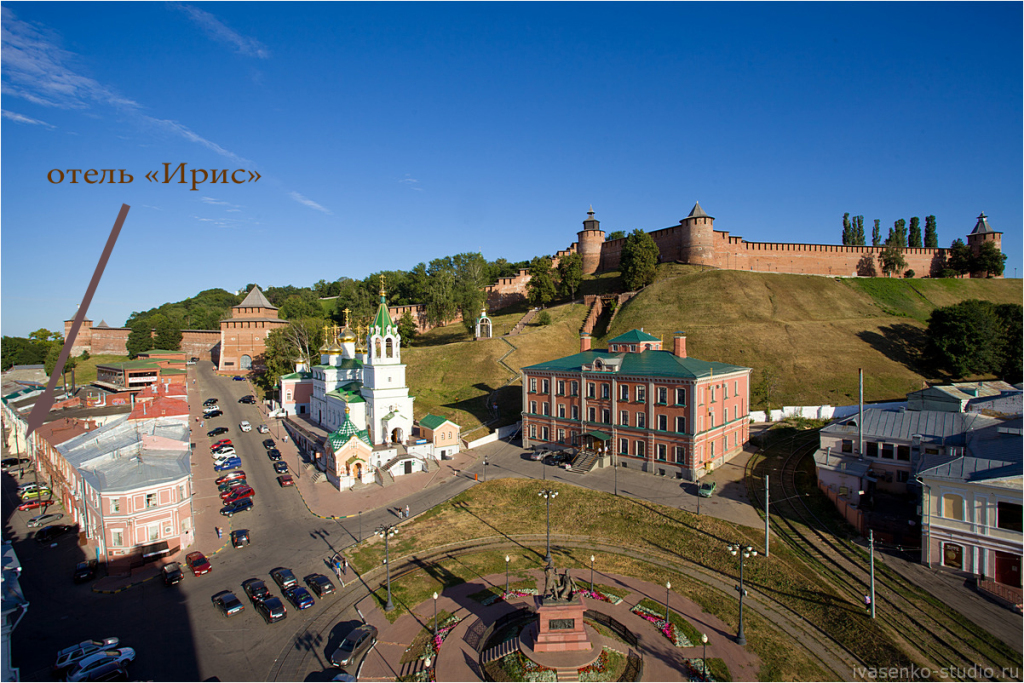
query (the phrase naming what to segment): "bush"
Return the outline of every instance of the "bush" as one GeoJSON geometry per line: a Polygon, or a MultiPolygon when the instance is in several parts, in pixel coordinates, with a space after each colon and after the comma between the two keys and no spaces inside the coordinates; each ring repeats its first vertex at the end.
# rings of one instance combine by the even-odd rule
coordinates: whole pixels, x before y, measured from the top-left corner
{"type": "Polygon", "coordinates": [[[543,326],[550,325],[552,321],[551,316],[549,312],[545,310],[540,313],[537,317],[537,324],[543,326]]]}
{"type": "Polygon", "coordinates": [[[907,279],[914,278],[916,274],[914,270],[910,269],[904,273],[904,278],[907,279]]]}
{"type": "Polygon", "coordinates": [[[88,360],[90,357],[88,350],[84,350],[80,357],[81,360],[88,360]]]}

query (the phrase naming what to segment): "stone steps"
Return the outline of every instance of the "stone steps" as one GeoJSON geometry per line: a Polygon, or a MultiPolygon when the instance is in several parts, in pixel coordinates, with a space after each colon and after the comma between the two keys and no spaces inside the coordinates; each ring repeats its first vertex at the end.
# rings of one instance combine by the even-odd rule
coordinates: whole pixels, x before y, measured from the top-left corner
{"type": "Polygon", "coordinates": [[[490,662],[498,660],[518,650],[518,639],[513,638],[485,651],[482,656],[482,663],[486,664],[490,662]]]}
{"type": "Polygon", "coordinates": [[[568,669],[559,668],[555,669],[556,675],[556,681],[561,682],[566,682],[570,681],[575,682],[579,680],[578,674],[578,670],[574,668],[568,669]]]}
{"type": "Polygon", "coordinates": [[[403,663],[399,674],[399,678],[407,678],[415,675],[425,669],[425,660],[417,658],[415,661],[403,663]]]}
{"type": "Polygon", "coordinates": [[[579,473],[587,473],[592,470],[597,460],[598,456],[597,451],[582,451],[574,460],[569,470],[570,472],[579,473]]]}

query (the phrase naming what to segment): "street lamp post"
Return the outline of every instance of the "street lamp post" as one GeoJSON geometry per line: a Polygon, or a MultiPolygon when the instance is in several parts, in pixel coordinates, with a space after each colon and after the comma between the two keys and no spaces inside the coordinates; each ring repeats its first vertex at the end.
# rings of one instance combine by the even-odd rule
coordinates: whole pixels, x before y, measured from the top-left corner
{"type": "Polygon", "coordinates": [[[703,647],[702,662],[702,668],[705,681],[708,680],[708,675],[706,661],[706,647],[708,642],[708,638],[707,634],[702,633],[701,638],[702,643],[703,647]]]}
{"type": "Polygon", "coordinates": [[[382,524],[375,530],[375,535],[382,537],[385,543],[385,559],[386,573],[387,599],[385,607],[385,611],[390,611],[394,609],[391,592],[390,577],[389,550],[389,539],[397,533],[397,524],[382,524]]]}
{"type": "Polygon", "coordinates": [[[362,535],[361,516],[362,512],[360,509],[358,512],[359,531],[358,542],[362,542],[362,535]]]}
{"type": "Polygon", "coordinates": [[[486,469],[488,464],[488,461],[486,457],[485,457],[483,461],[483,482],[487,481],[486,469]]]}
{"type": "Polygon", "coordinates": [[[671,583],[666,581],[666,599],[665,603],[666,609],[666,614],[665,618],[666,622],[669,622],[670,613],[669,602],[671,587],[671,583]]]}
{"type": "Polygon", "coordinates": [[[743,599],[746,593],[744,586],[744,560],[752,556],[756,556],[758,552],[749,545],[743,546],[736,544],[731,544],[726,547],[733,556],[740,555],[740,584],[736,589],[739,593],[739,623],[736,641],[739,646],[746,646],[746,641],[743,626],[743,599]]]}
{"type": "Polygon", "coordinates": [[[613,447],[613,455],[614,477],[614,492],[616,496],[618,496],[617,477],[618,467],[618,463],[617,459],[618,455],[613,447]]]}
{"type": "Polygon", "coordinates": [[[506,570],[506,579],[505,592],[507,596],[509,589],[509,568],[510,556],[506,554],[505,558],[506,570]]]}
{"type": "Polygon", "coordinates": [[[433,632],[436,640],[437,634],[437,604],[438,594],[435,590],[433,593],[434,621],[433,619],[433,632]]]}
{"type": "Polygon", "coordinates": [[[546,516],[547,522],[547,541],[545,561],[549,565],[551,565],[552,559],[551,555],[550,532],[550,505],[551,499],[557,496],[558,492],[551,489],[544,489],[538,493],[541,497],[545,498],[547,510],[546,516]]]}
{"type": "Polygon", "coordinates": [[[594,591],[594,568],[595,556],[591,554],[590,559],[591,567],[590,590],[592,594],[594,591]]]}

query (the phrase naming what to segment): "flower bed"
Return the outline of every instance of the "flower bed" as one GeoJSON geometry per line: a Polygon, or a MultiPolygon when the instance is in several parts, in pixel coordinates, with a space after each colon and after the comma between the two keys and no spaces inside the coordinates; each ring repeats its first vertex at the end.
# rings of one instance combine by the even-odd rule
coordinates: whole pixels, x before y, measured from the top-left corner
{"type": "Polygon", "coordinates": [[[610,603],[614,605],[618,604],[622,602],[622,598],[613,594],[596,590],[592,591],[588,589],[577,591],[582,596],[610,603]]]}
{"type": "Polygon", "coordinates": [[[557,680],[557,676],[555,670],[536,663],[526,657],[520,652],[513,652],[500,660],[502,666],[512,681],[527,681],[532,683],[553,682],[557,680]]]}
{"type": "Polygon", "coordinates": [[[638,604],[630,611],[652,623],[677,647],[692,647],[693,643],[670,621],[665,620],[664,617],[638,604]]]}
{"type": "Polygon", "coordinates": [[[447,636],[458,624],[461,620],[459,616],[451,615],[438,624],[437,631],[437,635],[432,637],[424,649],[424,652],[419,659],[436,658],[442,644],[447,636]]]}
{"type": "Polygon", "coordinates": [[[512,598],[531,596],[536,596],[539,592],[534,588],[525,588],[523,589],[513,589],[507,592],[503,592],[500,594],[495,594],[480,601],[480,605],[487,606],[493,604],[500,600],[507,601],[512,598]]]}

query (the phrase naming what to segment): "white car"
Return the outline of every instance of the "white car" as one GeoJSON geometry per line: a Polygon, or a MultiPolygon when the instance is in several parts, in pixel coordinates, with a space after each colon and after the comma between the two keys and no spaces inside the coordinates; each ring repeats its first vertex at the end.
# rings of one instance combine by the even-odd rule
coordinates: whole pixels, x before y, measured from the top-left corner
{"type": "Polygon", "coordinates": [[[88,680],[92,672],[109,663],[114,662],[123,666],[135,659],[135,652],[133,648],[126,647],[117,649],[100,651],[83,659],[75,666],[68,671],[66,681],[79,681],[88,680]]]}
{"type": "Polygon", "coordinates": [[[245,432],[249,432],[253,429],[249,421],[243,421],[240,423],[240,427],[241,431],[245,432]]]}
{"type": "Polygon", "coordinates": [[[59,671],[69,666],[77,663],[86,657],[94,654],[105,648],[111,648],[119,644],[119,640],[117,637],[109,637],[102,640],[90,640],[84,641],[61,650],[57,653],[57,657],[53,667],[54,671],[59,671]]]}
{"type": "Polygon", "coordinates": [[[267,425],[263,424],[262,424],[257,427],[257,431],[260,433],[267,433],[270,431],[267,425]]]}
{"type": "Polygon", "coordinates": [[[235,456],[236,452],[234,448],[227,448],[212,453],[213,459],[222,459],[228,457],[235,456]]]}
{"type": "Polygon", "coordinates": [[[30,528],[42,527],[60,520],[64,515],[60,513],[49,513],[39,515],[32,518],[27,522],[27,526],[30,528]]]}

